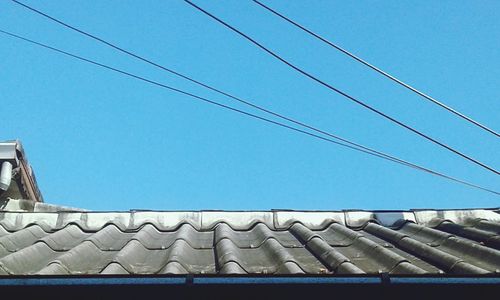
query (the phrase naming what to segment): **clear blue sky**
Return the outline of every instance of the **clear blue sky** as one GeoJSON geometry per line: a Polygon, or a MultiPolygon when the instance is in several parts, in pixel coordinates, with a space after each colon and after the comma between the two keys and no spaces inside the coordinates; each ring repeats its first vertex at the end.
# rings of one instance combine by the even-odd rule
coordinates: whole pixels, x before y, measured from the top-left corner
{"type": "MultiPolygon", "coordinates": [[[[160,209],[171,210],[200,209],[389,209],[484,207],[500,206],[500,197],[472,189],[407,168],[246,118],[191,99],[48,51],[4,36],[0,36],[0,80],[1,140],[18,138],[22,141],[46,202],[97,210],[160,209]]],[[[32,6],[162,64],[239,96],[355,141],[454,176],[498,190],[500,185],[499,177],[387,121],[298,74],[181,1],[25,1],[32,6]]],[[[264,1],[270,5],[331,40],[435,97],[495,129],[500,131],[500,1],[300,1],[264,1]]],[[[250,1],[195,1],[322,79],[415,127],[495,167],[500,169],[499,140],[385,79],[277,18],[250,1]]],[[[8,1],[0,1],[0,28],[181,88],[230,104],[230,101],[142,63],[66,29],[8,1]]]]}

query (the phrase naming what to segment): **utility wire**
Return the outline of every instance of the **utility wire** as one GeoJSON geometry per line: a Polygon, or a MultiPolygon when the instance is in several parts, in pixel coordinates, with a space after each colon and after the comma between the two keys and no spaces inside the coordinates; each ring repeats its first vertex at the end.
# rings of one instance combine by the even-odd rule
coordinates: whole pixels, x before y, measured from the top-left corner
{"type": "Polygon", "coordinates": [[[316,82],[339,94],[373,112],[408,130],[409,130],[422,137],[466,159],[483,168],[492,172],[497,175],[500,175],[500,172],[489,166],[455,149],[445,144],[398,120],[350,95],[336,88],[331,85],[307,72],[281,57],[258,42],[246,34],[239,30],[212,14],[188,0],[183,0],[187,3],[206,15],[210,17],[231,30],[237,33],[249,41],[269,54],[293,69],[316,82]]]}
{"type": "Polygon", "coordinates": [[[69,24],[21,2],[16,0],[10,0],[24,7],[57,23],[79,33],[84,35],[108,46],[118,51],[126,54],[137,59],[177,76],[203,87],[230,98],[246,105],[267,113],[282,119],[323,134],[357,147],[389,157],[389,155],[377,151],[356,143],[350,141],[333,134],[304,123],[268,109],[238,97],[190,77],[172,69],[162,65],[142,56],[138,55],[119,46],[69,24]]]}
{"type": "Polygon", "coordinates": [[[389,157],[391,156],[350,141],[341,137],[291,118],[263,107],[251,102],[238,97],[190,77],[172,69],[159,64],[149,59],[134,53],[119,46],[69,24],[21,2],[14,0],[10,0],[63,26],[95,40],[108,46],[118,51],[128,55],[151,65],[203,87],[254,108],[282,119],[323,134],[357,147],[389,157]]]}
{"type": "MultiPolygon", "coordinates": [[[[165,67],[148,59],[133,53],[103,39],[70,25],[47,14],[16,0],[11,0],[11,1],[47,18],[57,23],[111,47],[121,52],[175,75],[223,95],[250,106],[265,112],[307,128],[333,137],[338,138],[326,132],[274,112],[249,102],[206,84],[171,69],[165,67]]],[[[268,50],[249,37],[205,11],[188,1],[187,2],[201,10],[217,20],[245,37],[266,51],[296,70],[330,88],[353,101],[383,116],[396,123],[449,150],[497,174],[500,174],[492,168],[440,142],[435,140],[420,132],[394,119],[375,109],[332,87],[323,82],[318,81],[317,79],[297,68],[268,50]]]]}
{"type": "Polygon", "coordinates": [[[164,66],[149,59],[127,50],[117,45],[107,41],[97,36],[80,29],[30,6],[16,0],[10,0],[15,3],[61,25],[106,45],[114,49],[160,69],[187,80],[198,85],[223,95],[246,105],[295,124],[344,142],[352,146],[357,147],[388,157],[393,157],[386,154],[353,142],[328,132],[317,128],[268,109],[238,97],[202,82],[199,81],[172,69],[164,66]]]}
{"type": "Polygon", "coordinates": [[[386,154],[381,154],[377,151],[367,150],[347,144],[309,132],[269,119],[208,99],[158,82],[94,61],[56,48],[12,33],[0,29],[0,33],[2,33],[9,36],[38,46],[75,59],[100,67],[162,88],[179,93],[216,106],[225,109],[265,122],[275,125],[312,137],[348,148],[357,151],[365,153],[379,158],[387,160],[446,179],[474,188],[482,190],[500,196],[500,192],[479,186],[457,178],[452,177],[447,175],[397,158],[386,154]]]}
{"type": "Polygon", "coordinates": [[[424,93],[399,79],[357,56],[336,44],[330,41],[286,16],[257,0],[252,1],[279,17],[300,29],[316,38],[341,52],[362,64],[411,91],[419,95],[425,99],[445,109],[463,119],[488,132],[500,138],[500,134],[492,129],[480,123],[451,107],[424,93]]]}

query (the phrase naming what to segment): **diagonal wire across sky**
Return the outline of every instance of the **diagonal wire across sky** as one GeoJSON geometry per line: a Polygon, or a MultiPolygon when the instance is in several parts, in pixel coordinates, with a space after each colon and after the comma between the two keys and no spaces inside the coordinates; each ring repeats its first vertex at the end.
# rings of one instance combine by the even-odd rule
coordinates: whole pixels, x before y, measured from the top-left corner
{"type": "Polygon", "coordinates": [[[188,0],[184,1],[198,10],[246,39],[256,46],[299,73],[305,76],[336,93],[355,103],[396,124],[406,129],[459,156],[499,176],[500,172],[494,168],[442,142],[435,139],[427,134],[422,132],[407,124],[379,110],[359,99],[352,96],[328,83],[306,71],[280,56],[243,32],[237,29],[221,19],[188,0]]]}
{"type": "MultiPolygon", "coordinates": [[[[265,122],[283,127],[302,134],[346,147],[366,153],[372,156],[384,159],[447,179],[498,194],[496,191],[472,184],[468,182],[422,166],[397,157],[351,141],[334,134],[327,130],[322,129],[286,115],[256,104],[249,100],[238,97],[233,94],[172,69],[150,59],[96,36],[64,22],[43,12],[18,1],[12,0],[12,1],[52,20],[64,26],[89,37],[119,51],[160,69],[173,74],[215,92],[225,96],[233,100],[285,121],[300,127],[291,126],[287,124],[238,109],[215,102],[203,96],[196,95],[188,92],[167,86],[159,82],[151,80],[135,74],[112,67],[106,64],[97,62],[44,44],[27,38],[4,31],[1,32],[10,35],[52,50],[108,69],[136,79],[141,80],[160,87],[170,89],[215,105],[265,122]]],[[[498,175],[498,171],[493,168],[483,164],[483,167],[490,168],[491,171],[498,175]]],[[[464,158],[474,161],[476,160],[468,156],[464,158]]],[[[480,165],[483,163],[476,161],[480,165]]]]}
{"type": "Polygon", "coordinates": [[[291,130],[297,133],[304,134],[311,137],[341,146],[402,165],[439,177],[473,188],[488,192],[500,196],[500,192],[490,189],[432,170],[381,152],[349,141],[329,134],[333,139],[313,133],[264,117],[259,116],[209,99],[177,88],[166,85],[161,83],[111,66],[74,54],[41,43],[9,32],[0,29],[0,32],[11,37],[18,39],[67,56],[126,76],[178,93],[215,106],[224,109],[264,122],[291,130]]]}
{"type": "Polygon", "coordinates": [[[257,0],[252,1],[277,16],[328,45],[360,63],[364,65],[410,91],[415,93],[425,99],[441,107],[455,115],[480,128],[492,134],[497,137],[500,137],[499,133],[476,120],[475,120],[461,112],[438,100],[428,95],[407,83],[406,83],[371,63],[354,54],[329,40],[316,33],[274,9],[257,0]]]}

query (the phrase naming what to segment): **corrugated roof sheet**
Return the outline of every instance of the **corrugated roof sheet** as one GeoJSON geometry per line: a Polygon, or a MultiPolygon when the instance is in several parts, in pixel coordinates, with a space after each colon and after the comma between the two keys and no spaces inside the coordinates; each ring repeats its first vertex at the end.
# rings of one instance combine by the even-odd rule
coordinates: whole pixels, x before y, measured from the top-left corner
{"type": "Polygon", "coordinates": [[[133,211],[129,212],[0,212],[0,275],[50,274],[329,274],[374,274],[384,272],[395,274],[473,274],[500,273],[500,214],[498,210],[479,209],[475,210],[435,210],[378,212],[362,211],[332,211],[328,212],[270,211],[237,212],[219,211],[184,212],[133,211]]]}

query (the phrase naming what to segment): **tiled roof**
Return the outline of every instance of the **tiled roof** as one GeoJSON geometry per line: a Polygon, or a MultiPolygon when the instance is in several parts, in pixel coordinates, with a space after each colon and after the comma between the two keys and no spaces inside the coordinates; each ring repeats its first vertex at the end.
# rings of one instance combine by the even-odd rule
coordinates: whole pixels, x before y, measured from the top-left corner
{"type": "Polygon", "coordinates": [[[385,272],[393,274],[469,274],[500,273],[500,212],[492,209],[472,210],[433,210],[376,212],[364,211],[323,211],[319,212],[275,211],[234,212],[222,211],[176,212],[141,211],[119,212],[0,212],[0,275],[35,274],[331,274],[376,274],[385,272]]]}

